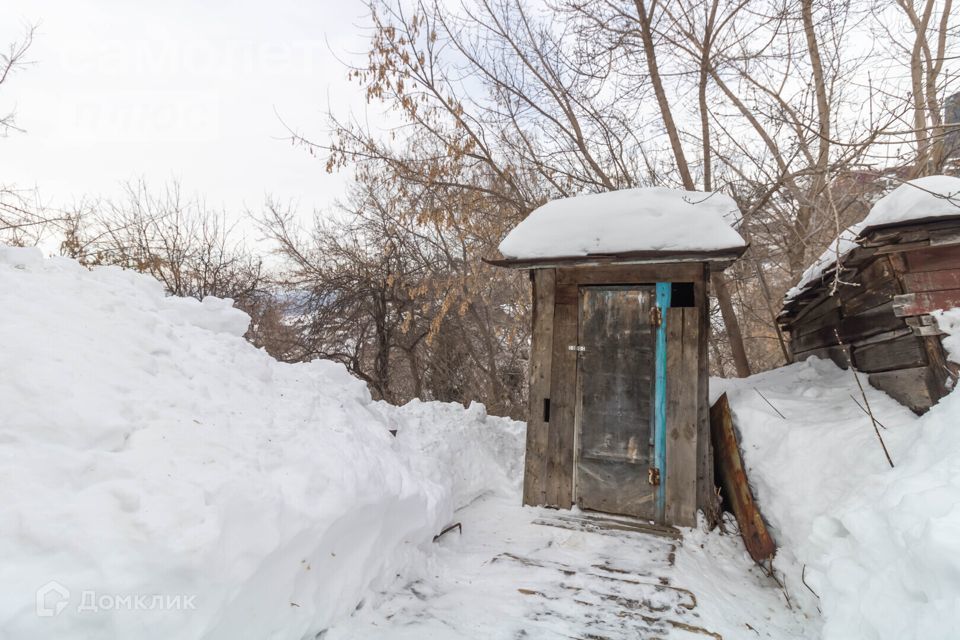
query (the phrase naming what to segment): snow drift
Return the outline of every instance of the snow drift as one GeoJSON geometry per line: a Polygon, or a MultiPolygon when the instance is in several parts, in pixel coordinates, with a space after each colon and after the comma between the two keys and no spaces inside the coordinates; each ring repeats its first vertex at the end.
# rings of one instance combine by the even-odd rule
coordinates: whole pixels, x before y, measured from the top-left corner
{"type": "Polygon", "coordinates": [[[202,302],[165,296],[161,286],[146,276],[110,267],[87,270],[69,259],[44,259],[38,250],[0,247],[0,408],[0,629],[4,638],[296,638],[313,636],[358,606],[372,587],[394,578],[449,519],[455,507],[490,487],[505,486],[521,445],[522,424],[487,417],[483,409],[419,403],[401,409],[372,401],[366,389],[340,366],[325,361],[294,365],[279,363],[241,339],[250,319],[227,301],[209,298],[202,302]],[[458,474],[434,461],[456,448],[458,474]]]}
{"type": "MultiPolygon", "coordinates": [[[[839,369],[832,362],[813,359],[739,381],[713,380],[712,395],[727,390],[739,430],[751,484],[780,547],[774,564],[784,576],[788,594],[816,617],[817,606],[823,613],[825,640],[926,639],[954,638],[960,622],[960,434],[960,394],[952,393],[920,419],[863,380],[871,409],[883,425],[880,431],[896,466],[890,469],[867,414],[857,405],[864,402],[851,372],[839,369]],[[757,390],[787,417],[781,419],[757,390]]],[[[960,325],[960,310],[955,310],[940,322],[948,330],[960,325]]]]}

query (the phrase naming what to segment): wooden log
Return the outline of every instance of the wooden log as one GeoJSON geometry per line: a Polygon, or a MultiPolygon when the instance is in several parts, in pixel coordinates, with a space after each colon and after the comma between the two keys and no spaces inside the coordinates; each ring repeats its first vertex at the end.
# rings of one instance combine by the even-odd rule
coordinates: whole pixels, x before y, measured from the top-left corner
{"type": "Polygon", "coordinates": [[[885,342],[880,342],[852,348],[854,365],[858,370],[868,373],[888,371],[923,366],[927,364],[927,358],[922,341],[911,333],[885,342]]]}
{"type": "Polygon", "coordinates": [[[934,403],[934,398],[930,388],[936,383],[931,380],[931,373],[927,366],[869,374],[868,379],[871,385],[883,391],[902,404],[919,414],[929,409],[934,403]]]}
{"type": "Polygon", "coordinates": [[[574,303],[560,302],[559,295],[562,287],[557,286],[558,297],[554,309],[550,396],[551,402],[551,419],[549,425],[547,474],[545,491],[547,505],[565,509],[572,507],[572,497],[577,361],[577,352],[568,350],[568,346],[577,344],[578,334],[578,305],[575,297],[574,303]]]}
{"type": "Polygon", "coordinates": [[[551,367],[553,347],[554,296],[556,275],[553,269],[533,270],[533,298],[532,311],[533,319],[529,379],[526,449],[523,492],[523,504],[537,506],[546,505],[547,449],[549,430],[551,367]]]}
{"type": "Polygon", "coordinates": [[[668,308],[666,327],[667,336],[666,433],[665,521],[670,524],[684,526],[696,526],[697,505],[697,447],[699,347],[699,315],[697,307],[682,308],[668,308]]]}
{"type": "Polygon", "coordinates": [[[740,527],[740,531],[746,547],[752,558],[758,563],[763,563],[775,554],[776,547],[762,518],[751,491],[736,436],[727,396],[723,394],[710,410],[712,442],[717,459],[717,474],[720,479],[724,497],[731,507],[740,527]]]}
{"type": "Polygon", "coordinates": [[[928,314],[937,309],[949,309],[960,305],[960,289],[905,294],[894,296],[893,301],[893,308],[896,315],[901,317],[928,314]]]}

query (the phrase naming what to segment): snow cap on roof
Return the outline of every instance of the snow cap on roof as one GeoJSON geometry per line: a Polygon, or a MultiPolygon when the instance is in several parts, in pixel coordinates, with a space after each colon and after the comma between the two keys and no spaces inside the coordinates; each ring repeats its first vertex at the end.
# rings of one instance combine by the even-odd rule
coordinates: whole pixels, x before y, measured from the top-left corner
{"type": "Polygon", "coordinates": [[[681,253],[686,252],[737,250],[747,245],[734,227],[739,223],[740,212],[732,198],[721,193],[678,190],[660,187],[648,187],[577,196],[550,201],[534,211],[505,237],[498,248],[506,258],[521,260],[576,257],[643,252],[681,253]]]}
{"type": "Polygon", "coordinates": [[[877,202],[863,221],[863,230],[894,224],[940,217],[960,216],[960,178],[942,175],[935,175],[915,179],[902,184],[877,202]]]}

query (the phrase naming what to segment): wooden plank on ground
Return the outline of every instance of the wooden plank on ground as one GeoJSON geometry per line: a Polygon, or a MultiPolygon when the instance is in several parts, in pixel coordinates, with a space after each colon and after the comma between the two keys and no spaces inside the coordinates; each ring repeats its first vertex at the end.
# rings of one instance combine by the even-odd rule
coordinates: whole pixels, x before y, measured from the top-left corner
{"type": "Polygon", "coordinates": [[[546,504],[546,485],[548,454],[547,449],[549,429],[548,416],[550,408],[551,363],[553,348],[554,295],[556,275],[553,269],[533,270],[533,325],[532,329],[527,418],[527,430],[523,496],[523,504],[537,506],[546,504]]]}
{"type": "Polygon", "coordinates": [[[894,296],[893,301],[893,308],[896,315],[901,317],[927,314],[938,309],[949,309],[960,305],[960,289],[952,289],[952,290],[911,293],[894,296]]]}
{"type": "Polygon", "coordinates": [[[557,286],[558,298],[554,307],[554,329],[551,371],[551,419],[549,424],[546,493],[547,504],[564,509],[572,507],[573,458],[576,391],[577,352],[569,350],[568,346],[577,344],[578,334],[578,306],[576,296],[572,303],[560,302],[559,295],[561,287],[557,286]]]}
{"type": "Polygon", "coordinates": [[[762,563],[772,557],[776,550],[774,542],[762,518],[758,507],[755,502],[748,482],[735,431],[727,397],[724,392],[711,409],[711,432],[718,473],[725,498],[729,503],[738,522],[745,545],[752,558],[758,563],[762,563]]]}
{"type": "Polygon", "coordinates": [[[668,308],[666,325],[667,337],[666,433],[666,493],[665,518],[667,523],[683,526],[695,526],[697,509],[697,448],[698,390],[699,313],[696,307],[678,308],[668,308]]]}
{"type": "Polygon", "coordinates": [[[917,367],[927,365],[927,359],[922,339],[915,336],[911,332],[906,335],[891,340],[853,348],[853,359],[855,367],[861,371],[870,373],[917,367]]]}

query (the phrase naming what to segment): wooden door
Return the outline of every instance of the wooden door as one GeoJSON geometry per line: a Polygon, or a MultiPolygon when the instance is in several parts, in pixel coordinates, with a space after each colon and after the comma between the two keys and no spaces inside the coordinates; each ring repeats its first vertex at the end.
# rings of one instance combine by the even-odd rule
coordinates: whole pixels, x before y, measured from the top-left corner
{"type": "Polygon", "coordinates": [[[656,331],[651,312],[656,303],[655,286],[589,286],[580,288],[579,306],[575,486],[576,501],[580,508],[652,519],[656,516],[656,487],[649,482],[648,472],[653,465],[653,421],[656,331]]]}

